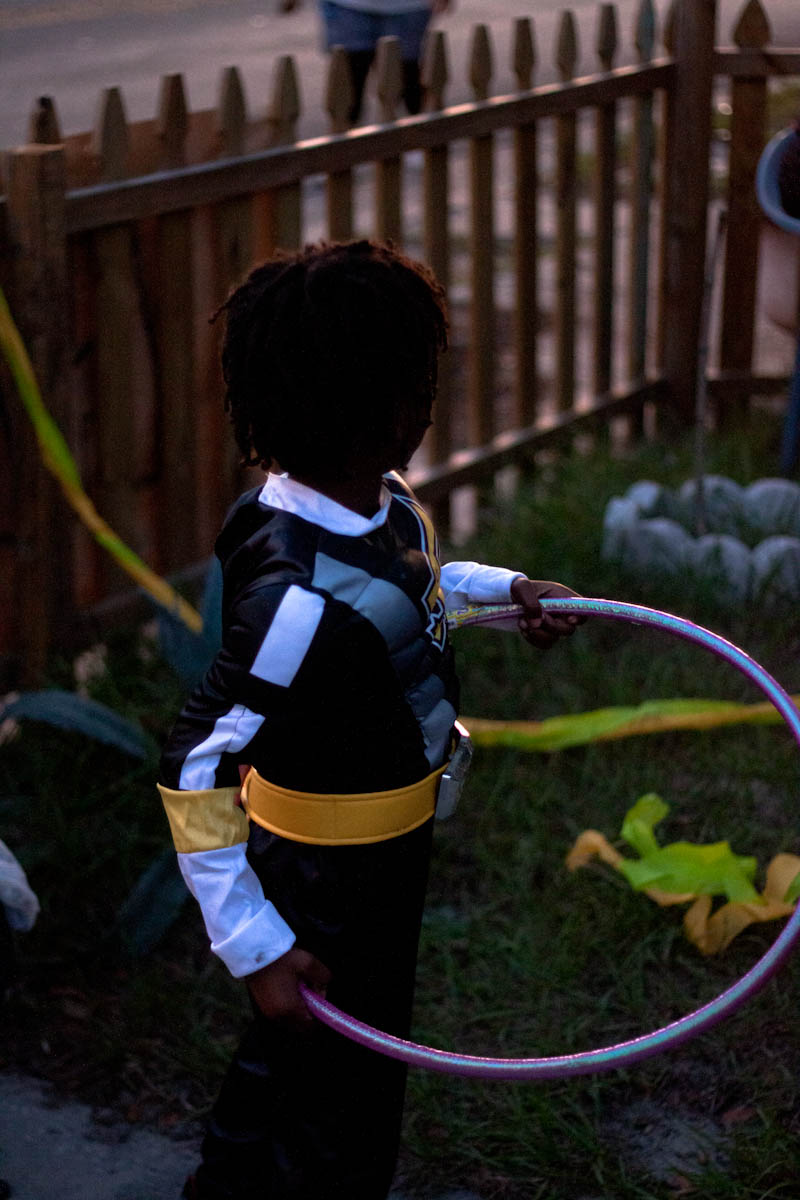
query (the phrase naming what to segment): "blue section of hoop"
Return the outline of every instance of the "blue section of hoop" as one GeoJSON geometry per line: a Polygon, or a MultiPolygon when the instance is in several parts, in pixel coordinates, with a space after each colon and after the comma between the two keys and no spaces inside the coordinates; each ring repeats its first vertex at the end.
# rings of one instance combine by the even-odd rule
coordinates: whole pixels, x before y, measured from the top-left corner
{"type": "MultiPolygon", "coordinates": [[[[412,1065],[463,1077],[518,1081],[556,1079],[620,1068],[678,1046],[730,1015],[762,988],[785,961],[800,937],[800,904],[772,946],[742,978],[710,1002],[678,1020],[645,1035],[619,1043],[564,1056],[513,1059],[472,1056],[427,1047],[386,1034],[348,1016],[305,987],[301,989],[313,1015],[355,1042],[412,1065]]],[[[698,644],[728,662],[759,687],[782,716],[800,748],[800,714],[787,693],[766,670],[735,645],[708,630],[680,617],[641,606],[601,599],[573,598],[541,602],[546,611],[600,616],[656,628],[698,644]]],[[[512,605],[479,608],[469,613],[461,626],[488,624],[522,611],[512,605]]]]}

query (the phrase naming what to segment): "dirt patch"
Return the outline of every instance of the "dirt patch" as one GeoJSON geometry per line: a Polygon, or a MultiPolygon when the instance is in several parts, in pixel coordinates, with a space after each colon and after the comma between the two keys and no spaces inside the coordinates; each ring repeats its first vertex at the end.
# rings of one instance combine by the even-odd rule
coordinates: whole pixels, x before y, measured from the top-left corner
{"type": "Polygon", "coordinates": [[[725,1132],[719,1124],[707,1116],[691,1109],[665,1105],[649,1098],[642,1098],[618,1111],[604,1125],[606,1136],[614,1144],[629,1167],[657,1181],[675,1185],[682,1178],[714,1168],[724,1170],[728,1164],[725,1132]]]}

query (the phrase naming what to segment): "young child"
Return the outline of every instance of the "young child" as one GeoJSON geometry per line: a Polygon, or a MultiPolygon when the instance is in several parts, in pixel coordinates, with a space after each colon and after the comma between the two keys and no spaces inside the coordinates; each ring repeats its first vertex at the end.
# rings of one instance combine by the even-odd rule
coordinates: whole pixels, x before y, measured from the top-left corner
{"type": "Polygon", "coordinates": [[[244,461],[268,468],[266,482],[236,502],[215,545],[224,573],[222,650],[179,716],[163,754],[160,786],[184,877],[202,910],[213,952],[248,986],[255,1012],[213,1108],[198,1170],[183,1190],[189,1200],[383,1200],[389,1191],[396,1159],[405,1084],[404,1066],[352,1043],[311,1018],[297,988],[301,980],[353,1016],[399,1036],[408,1036],[437,785],[454,747],[458,692],[444,610],[472,601],[522,603],[521,633],[542,648],[574,630],[576,618],[543,614],[538,597],[575,594],[557,584],[531,581],[516,572],[459,561],[440,567],[432,523],[399,475],[428,428],[447,327],[442,291],[427,269],[389,247],[364,241],[284,255],[255,270],[228,300],[222,360],[230,415],[244,461]]]}

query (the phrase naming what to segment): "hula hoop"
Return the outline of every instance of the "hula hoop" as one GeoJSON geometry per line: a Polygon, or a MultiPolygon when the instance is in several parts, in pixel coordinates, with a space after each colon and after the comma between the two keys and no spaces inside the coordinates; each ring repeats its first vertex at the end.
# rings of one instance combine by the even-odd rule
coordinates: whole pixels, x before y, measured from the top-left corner
{"type": "MultiPolygon", "coordinates": [[[[467,1055],[431,1048],[386,1034],[338,1010],[325,999],[301,985],[301,991],[312,1014],[333,1029],[361,1045],[414,1066],[463,1077],[515,1081],[558,1079],[615,1069],[631,1065],[663,1051],[677,1047],[733,1013],[763,987],[785,961],[800,937],[800,904],[772,946],[745,975],[715,999],[674,1022],[634,1039],[569,1055],[538,1058],[495,1058],[467,1055]]],[[[702,646],[727,661],[759,687],[782,716],[800,747],[800,714],[787,693],[765,669],[732,643],[685,619],[642,606],[600,599],[543,600],[542,607],[547,611],[601,616],[646,626],[652,626],[702,646]]],[[[453,627],[492,623],[521,613],[519,606],[503,605],[462,611],[451,615],[453,627]]]]}

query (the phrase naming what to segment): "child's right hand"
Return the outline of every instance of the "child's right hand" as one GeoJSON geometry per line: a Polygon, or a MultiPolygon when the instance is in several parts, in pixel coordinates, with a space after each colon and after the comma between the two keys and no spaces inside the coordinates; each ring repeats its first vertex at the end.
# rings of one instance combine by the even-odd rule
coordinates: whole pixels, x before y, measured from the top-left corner
{"type": "Polygon", "coordinates": [[[298,983],[303,982],[311,989],[323,995],[331,973],[320,961],[311,954],[298,948],[292,948],[276,960],[247,977],[245,981],[256,1004],[267,1019],[283,1022],[297,1030],[307,1031],[313,1019],[299,990],[298,983]]]}

